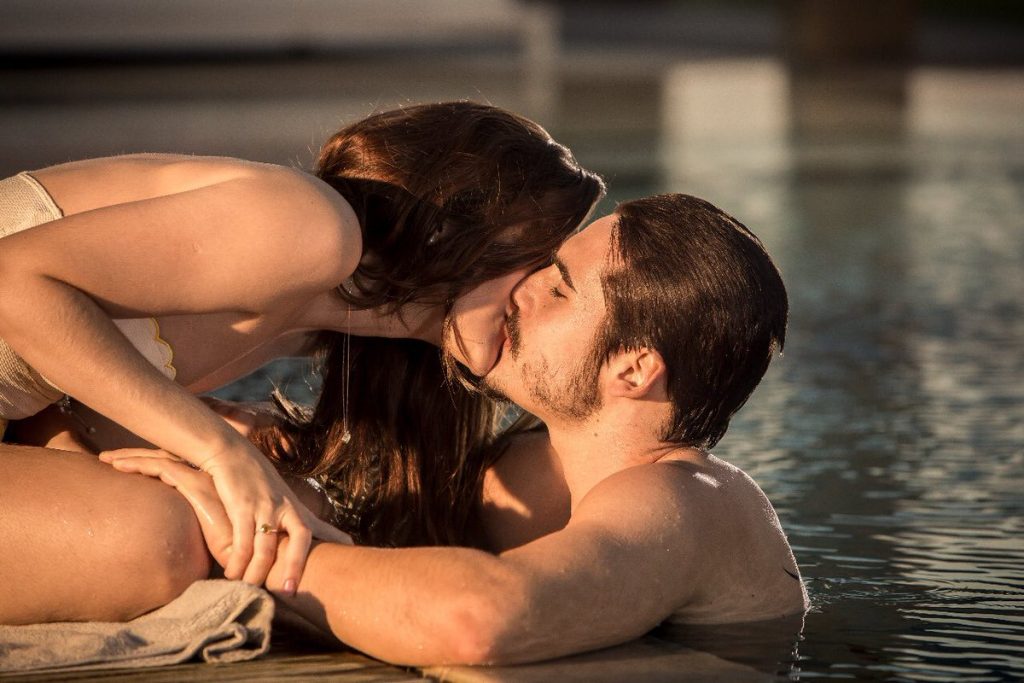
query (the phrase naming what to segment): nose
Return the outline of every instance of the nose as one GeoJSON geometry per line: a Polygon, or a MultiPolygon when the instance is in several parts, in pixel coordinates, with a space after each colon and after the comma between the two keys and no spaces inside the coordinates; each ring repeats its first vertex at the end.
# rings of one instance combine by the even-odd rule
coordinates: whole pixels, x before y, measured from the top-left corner
{"type": "Polygon", "coordinates": [[[470,301],[474,301],[476,306],[491,312],[490,314],[507,315],[510,305],[510,301],[514,291],[530,270],[523,268],[490,280],[477,287],[469,296],[465,297],[467,306],[470,301]]]}
{"type": "Polygon", "coordinates": [[[493,281],[492,295],[494,299],[507,303],[513,295],[515,291],[529,272],[527,269],[519,269],[497,279],[493,281]]]}
{"type": "Polygon", "coordinates": [[[531,273],[520,280],[512,291],[510,299],[512,309],[518,309],[529,308],[535,297],[534,292],[536,288],[536,284],[547,269],[542,268],[531,273]]]}

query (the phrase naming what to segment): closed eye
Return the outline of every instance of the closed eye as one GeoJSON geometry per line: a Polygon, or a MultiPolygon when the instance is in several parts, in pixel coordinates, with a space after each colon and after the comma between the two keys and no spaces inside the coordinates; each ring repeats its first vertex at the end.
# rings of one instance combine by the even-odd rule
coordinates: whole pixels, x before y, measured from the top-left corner
{"type": "Polygon", "coordinates": [[[549,291],[553,298],[566,298],[566,296],[559,291],[557,286],[552,286],[549,291]]]}

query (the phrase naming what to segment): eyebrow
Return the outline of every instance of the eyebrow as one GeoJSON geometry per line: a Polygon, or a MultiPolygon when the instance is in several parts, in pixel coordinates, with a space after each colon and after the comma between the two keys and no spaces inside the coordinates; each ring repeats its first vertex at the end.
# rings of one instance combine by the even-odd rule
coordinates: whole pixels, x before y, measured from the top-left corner
{"type": "Polygon", "coordinates": [[[573,292],[577,292],[567,267],[562,259],[555,255],[553,262],[556,267],[559,271],[565,283],[573,292]]]}

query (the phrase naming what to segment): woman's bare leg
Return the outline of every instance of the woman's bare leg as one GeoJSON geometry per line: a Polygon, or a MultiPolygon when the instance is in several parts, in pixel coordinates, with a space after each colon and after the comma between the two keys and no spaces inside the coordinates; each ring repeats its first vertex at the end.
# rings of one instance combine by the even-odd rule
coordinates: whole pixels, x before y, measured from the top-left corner
{"type": "Polygon", "coordinates": [[[182,496],[159,481],[115,471],[91,455],[0,443],[0,624],[72,620],[123,621],[172,601],[193,581],[208,577],[211,564],[194,512],[182,496]]]}

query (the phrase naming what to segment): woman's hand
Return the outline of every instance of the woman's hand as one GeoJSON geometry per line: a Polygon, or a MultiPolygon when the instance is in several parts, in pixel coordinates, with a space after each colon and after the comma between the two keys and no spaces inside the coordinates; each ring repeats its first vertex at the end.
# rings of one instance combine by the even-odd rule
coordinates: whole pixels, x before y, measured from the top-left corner
{"type": "MultiPolygon", "coordinates": [[[[265,582],[273,565],[278,567],[277,575],[286,577],[280,582],[286,592],[292,592],[298,584],[311,542],[310,534],[303,528],[294,533],[287,525],[288,518],[282,517],[279,525],[257,520],[251,555],[252,559],[243,576],[244,580],[257,584],[265,582]],[[277,538],[268,538],[278,534],[278,529],[290,537],[288,543],[279,543],[277,538]],[[282,562],[274,562],[277,556],[283,558],[282,562]]],[[[270,403],[240,403],[209,397],[201,397],[202,401],[242,436],[246,438],[253,429],[278,423],[280,419],[270,403]]],[[[217,465],[208,460],[202,464],[202,469],[210,474],[216,491],[221,492],[221,481],[215,469],[217,465]]],[[[233,559],[236,554],[232,552],[225,566],[225,576],[236,579],[238,564],[233,559]]],[[[233,540],[232,547],[240,547],[236,544],[241,541],[243,554],[247,551],[244,536],[239,542],[237,534],[233,540]]],[[[279,478],[274,468],[264,466],[264,470],[274,475],[271,479],[279,478]]],[[[298,502],[296,510],[304,513],[308,510],[298,502]]],[[[280,505],[286,499],[272,499],[280,505]]],[[[308,519],[304,517],[300,519],[304,524],[308,519]]],[[[268,464],[260,457],[261,464],[268,464]]],[[[243,511],[241,518],[246,519],[243,511]]]]}
{"type": "Polygon", "coordinates": [[[275,563],[280,566],[281,585],[284,592],[293,594],[299,582],[313,536],[334,542],[351,543],[348,536],[315,517],[294,495],[270,464],[260,455],[224,453],[206,460],[200,472],[165,451],[142,449],[122,449],[100,453],[100,459],[122,471],[135,472],[157,477],[178,489],[195,508],[211,553],[225,569],[225,577],[259,585],[263,583],[275,563]],[[287,534],[290,540],[284,547],[282,556],[278,557],[278,534],[287,534]],[[271,503],[258,508],[255,502],[261,500],[271,503]]]}
{"type": "Polygon", "coordinates": [[[312,538],[312,529],[318,520],[298,502],[269,462],[251,446],[244,451],[234,449],[222,450],[196,463],[201,470],[209,474],[232,523],[232,552],[225,569],[225,576],[230,579],[240,579],[255,585],[262,584],[277,558],[276,533],[287,533],[291,538],[287,553],[281,560],[285,565],[285,591],[290,592],[299,582],[312,538]]]}

